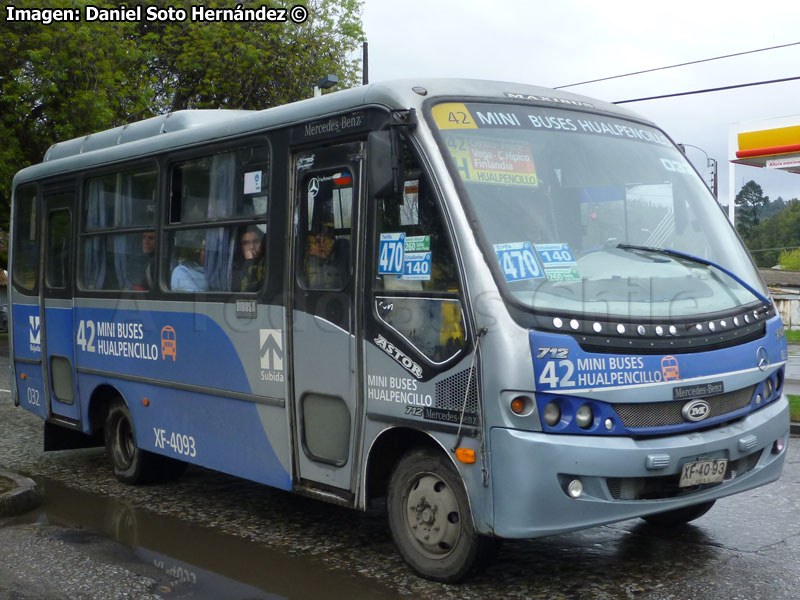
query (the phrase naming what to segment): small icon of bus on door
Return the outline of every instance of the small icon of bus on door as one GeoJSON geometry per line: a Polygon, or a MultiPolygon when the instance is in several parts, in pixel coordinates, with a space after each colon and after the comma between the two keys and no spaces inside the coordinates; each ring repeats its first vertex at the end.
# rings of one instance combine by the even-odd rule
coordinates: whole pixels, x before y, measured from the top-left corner
{"type": "Polygon", "coordinates": [[[166,358],[167,355],[171,355],[174,363],[176,359],[177,350],[176,333],[173,327],[169,326],[164,326],[161,331],[161,348],[162,360],[166,358]]]}

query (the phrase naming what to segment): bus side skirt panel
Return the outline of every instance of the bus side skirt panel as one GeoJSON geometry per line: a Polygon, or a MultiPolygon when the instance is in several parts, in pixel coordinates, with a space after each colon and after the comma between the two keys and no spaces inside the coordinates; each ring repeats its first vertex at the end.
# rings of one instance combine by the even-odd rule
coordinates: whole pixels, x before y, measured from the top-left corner
{"type": "Polygon", "coordinates": [[[102,447],[104,443],[101,429],[98,434],[90,435],[85,434],[79,431],[69,429],[49,422],[45,422],[44,427],[44,452],[72,449],[77,449],[97,447],[102,447]]]}

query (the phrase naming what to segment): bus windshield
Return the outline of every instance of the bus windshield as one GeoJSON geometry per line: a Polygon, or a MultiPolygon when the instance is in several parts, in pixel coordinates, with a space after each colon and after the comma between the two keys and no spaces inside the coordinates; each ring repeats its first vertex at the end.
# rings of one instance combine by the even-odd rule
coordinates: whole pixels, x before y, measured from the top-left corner
{"type": "Polygon", "coordinates": [[[434,106],[432,116],[440,141],[481,235],[483,248],[505,295],[533,310],[625,317],[679,318],[731,310],[763,299],[767,293],[747,253],[711,194],[682,154],[660,130],[637,122],[588,112],[520,105],[452,102],[434,106]]]}

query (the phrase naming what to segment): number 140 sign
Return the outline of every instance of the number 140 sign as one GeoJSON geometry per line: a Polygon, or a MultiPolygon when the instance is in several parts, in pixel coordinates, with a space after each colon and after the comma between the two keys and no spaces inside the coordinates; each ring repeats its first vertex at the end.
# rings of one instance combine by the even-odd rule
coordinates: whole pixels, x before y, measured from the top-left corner
{"type": "Polygon", "coordinates": [[[530,242],[517,242],[513,243],[495,244],[494,249],[498,257],[499,263],[506,280],[510,282],[519,280],[539,278],[543,277],[543,272],[537,260],[532,246],[530,242]]]}

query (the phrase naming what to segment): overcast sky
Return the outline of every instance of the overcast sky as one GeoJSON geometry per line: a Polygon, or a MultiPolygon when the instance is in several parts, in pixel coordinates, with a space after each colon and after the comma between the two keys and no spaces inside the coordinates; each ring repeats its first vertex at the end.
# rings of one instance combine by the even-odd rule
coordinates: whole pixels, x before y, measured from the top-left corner
{"type": "MultiPolygon", "coordinates": [[[[800,41],[800,2],[774,0],[767,2],[713,1],[707,0],[656,2],[617,0],[601,2],[512,0],[364,0],[364,29],[369,43],[369,81],[411,77],[465,77],[519,82],[549,87],[800,41]]],[[[697,145],[719,161],[720,200],[728,203],[728,139],[731,123],[800,114],[800,81],[676,98],[634,103],[625,106],[656,122],[677,142],[697,145]]],[[[567,88],[577,93],[613,101],[773,79],[800,76],[800,45],[599,83],[567,88]]],[[[758,182],[770,198],[800,198],[800,175],[737,165],[735,169],[735,192],[750,178],[758,182]]],[[[688,147],[687,154],[705,175],[706,159],[701,152],[688,147]]]]}

